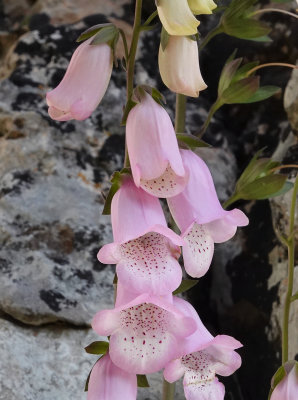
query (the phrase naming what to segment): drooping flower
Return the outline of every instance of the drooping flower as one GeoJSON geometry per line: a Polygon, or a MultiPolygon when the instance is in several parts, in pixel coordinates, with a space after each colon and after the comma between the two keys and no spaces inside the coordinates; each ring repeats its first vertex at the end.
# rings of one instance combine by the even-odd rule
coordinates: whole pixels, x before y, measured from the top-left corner
{"type": "Polygon", "coordinates": [[[158,198],[151,196],[140,188],[137,188],[130,177],[125,177],[121,187],[112,199],[111,214],[114,242],[103,246],[98,254],[99,261],[108,264],[117,264],[116,270],[119,282],[135,293],[149,293],[163,295],[170,293],[178,287],[182,278],[182,270],[177,260],[180,254],[180,246],[185,242],[168,227],[158,198]]]}
{"type": "Polygon", "coordinates": [[[119,400],[123,399],[123,393],[125,393],[125,400],[136,400],[137,394],[137,379],[136,374],[130,373],[116,366],[111,360],[108,353],[95,363],[91,373],[88,386],[88,391],[87,400],[119,400]]]}
{"type": "Polygon", "coordinates": [[[186,243],[183,247],[184,266],[188,274],[194,277],[202,277],[208,270],[213,256],[214,248],[214,243],[221,243],[226,241],[233,237],[236,232],[238,226],[246,226],[248,223],[248,219],[243,212],[238,209],[227,211],[223,209],[218,199],[210,171],[204,161],[190,150],[180,150],[185,167],[189,173],[189,181],[184,191],[175,197],[168,199],[168,204],[171,212],[179,228],[186,243]]]}
{"type": "Polygon", "coordinates": [[[212,14],[212,10],[216,8],[217,6],[214,2],[213,0],[188,0],[188,3],[191,10],[195,15],[204,14],[212,14]]]}
{"type": "Polygon", "coordinates": [[[89,45],[94,38],[92,37],[84,42],[75,50],[65,75],[58,86],[47,94],[46,99],[49,107],[48,111],[51,118],[60,121],[67,121],[71,119],[82,120],[88,118],[100,102],[105,93],[108,86],[112,71],[113,63],[113,56],[111,47],[105,43],[97,45],[89,45]]]}
{"type": "Polygon", "coordinates": [[[199,22],[194,16],[190,8],[187,0],[156,0],[158,14],[163,26],[169,35],[175,35],[184,35],[182,36],[192,35],[197,33],[197,29],[199,22]]]}
{"type": "Polygon", "coordinates": [[[183,165],[174,129],[169,116],[163,107],[156,102],[148,93],[144,92],[140,102],[130,112],[127,119],[126,128],[126,134],[127,144],[131,167],[134,180],[137,187],[141,187],[149,193],[157,197],[168,197],[173,196],[181,192],[185,186],[188,178],[183,165]]]}
{"type": "MultiPolygon", "coordinates": [[[[110,335],[110,340],[109,353],[112,361],[118,366],[131,373],[143,374],[156,372],[163,368],[171,360],[177,357],[180,342],[183,337],[192,334],[196,327],[193,319],[180,312],[169,300],[169,295],[166,300],[162,297],[152,296],[145,294],[141,295],[126,304],[121,303],[128,296],[121,294],[123,287],[118,284],[117,291],[117,297],[121,296],[121,302],[117,301],[115,309],[101,311],[96,314],[92,322],[93,329],[100,335],[110,335]]],[[[127,294],[130,298],[131,293],[127,294]]]]}
{"type": "Polygon", "coordinates": [[[201,75],[199,63],[198,49],[197,42],[188,37],[182,36],[170,36],[164,51],[161,44],[159,50],[159,68],[162,79],[165,85],[174,92],[186,95],[186,96],[197,97],[199,96],[199,92],[207,88],[207,87],[201,75]]]}
{"type": "Polygon", "coordinates": [[[284,377],[277,385],[274,389],[270,398],[270,400],[296,400],[298,393],[298,361],[290,361],[286,363],[285,362],[284,367],[286,374],[284,377]]]}
{"type": "Polygon", "coordinates": [[[218,381],[216,374],[224,376],[228,376],[235,372],[241,365],[241,356],[233,350],[242,347],[242,344],[232,337],[224,335],[220,335],[213,337],[205,328],[192,306],[183,299],[175,298],[174,305],[187,315],[196,319],[197,329],[193,334],[181,341],[181,357],[171,361],[165,368],[164,373],[165,379],[169,382],[173,382],[184,376],[183,384],[186,400],[223,400],[225,392],[224,385],[218,381]]]}

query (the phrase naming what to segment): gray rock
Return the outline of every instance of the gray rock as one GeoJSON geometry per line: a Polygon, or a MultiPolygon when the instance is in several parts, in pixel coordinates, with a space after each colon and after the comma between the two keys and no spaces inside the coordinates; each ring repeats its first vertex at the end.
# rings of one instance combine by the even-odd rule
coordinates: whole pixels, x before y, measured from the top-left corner
{"type": "Polygon", "coordinates": [[[289,81],[285,91],[284,100],[284,106],[286,111],[287,111],[289,122],[290,122],[293,129],[297,131],[298,129],[298,95],[297,91],[298,79],[298,70],[296,69],[297,70],[293,70],[291,78],[289,81]]]}
{"type": "MultiPolygon", "coordinates": [[[[86,398],[84,391],[85,382],[90,370],[97,359],[96,355],[86,354],[83,348],[94,340],[106,340],[106,338],[101,338],[89,329],[73,329],[69,327],[50,326],[37,328],[22,326],[0,318],[0,350],[1,354],[0,365],[0,400],[50,400],[54,399],[67,400],[81,400],[86,398]]],[[[148,377],[150,382],[150,389],[139,389],[138,400],[160,400],[163,376],[159,373],[148,377]]],[[[184,399],[181,383],[177,387],[176,400],[184,399]]]]}
{"type": "Polygon", "coordinates": [[[96,254],[101,245],[112,240],[109,218],[102,216],[103,198],[100,191],[107,190],[109,177],[114,170],[121,168],[123,161],[123,141],[122,130],[119,126],[125,90],[117,87],[117,82],[112,80],[102,105],[86,122],[55,123],[48,118],[44,96],[47,88],[55,86],[60,79],[53,77],[58,73],[63,74],[74,47],[73,39],[85,26],[81,23],[73,27],[52,28],[49,24],[42,30],[29,32],[20,39],[15,52],[18,57],[17,66],[12,75],[0,83],[0,123],[2,127],[0,173],[0,240],[1,244],[0,257],[0,309],[21,321],[35,325],[62,320],[81,325],[89,323],[94,313],[100,308],[112,307],[113,301],[113,267],[101,265],[96,258],[96,254]]]}

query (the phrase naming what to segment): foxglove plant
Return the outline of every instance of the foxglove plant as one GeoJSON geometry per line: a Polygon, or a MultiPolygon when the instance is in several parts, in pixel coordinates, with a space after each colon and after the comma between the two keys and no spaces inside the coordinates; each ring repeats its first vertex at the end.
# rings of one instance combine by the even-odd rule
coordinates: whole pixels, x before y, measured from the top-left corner
{"type": "MultiPolygon", "coordinates": [[[[111,210],[113,242],[105,245],[98,251],[98,260],[103,263],[116,265],[116,301],[113,309],[99,311],[93,318],[92,327],[97,334],[108,336],[109,342],[101,342],[94,354],[102,355],[91,371],[88,387],[88,400],[136,400],[137,376],[164,370],[164,400],[172,400],[174,393],[171,383],[184,376],[184,391],[187,400],[223,400],[225,390],[216,375],[229,376],[241,366],[241,357],[235,350],[243,346],[235,339],[226,335],[213,336],[205,327],[191,304],[173,295],[183,291],[182,270],[178,261],[182,246],[185,271],[193,277],[201,277],[207,272],[213,257],[214,243],[221,243],[231,239],[239,226],[246,226],[249,220],[240,209],[225,210],[220,204],[210,171],[204,161],[190,149],[206,144],[185,132],[185,116],[186,96],[197,97],[206,87],[200,72],[197,41],[197,29],[199,22],[194,15],[211,14],[216,5],[212,0],[156,0],[157,9],[142,26],[142,0],[136,0],[135,17],[131,43],[129,49],[124,32],[110,24],[97,25],[84,32],[78,40],[85,40],[75,51],[65,75],[58,87],[47,94],[50,116],[57,121],[82,120],[90,116],[104,95],[111,75],[115,48],[121,34],[125,52],[123,64],[127,73],[127,100],[122,121],[126,126],[126,152],[124,169],[113,175],[111,188],[103,212],[111,210]],[[163,26],[159,54],[159,65],[161,77],[168,88],[177,93],[175,131],[168,114],[162,105],[157,90],[139,85],[134,91],[134,70],[138,41],[141,32],[152,28],[151,21],[158,15],[163,26]],[[168,227],[159,198],[166,198],[172,216],[181,232],[180,236],[168,227]]],[[[224,104],[251,102],[267,98],[275,92],[277,88],[259,87],[259,77],[246,77],[262,66],[238,69],[241,62],[232,58],[227,62],[219,83],[219,99],[212,107],[200,135],[204,134],[216,110],[224,104]]],[[[229,34],[236,28],[235,37],[243,37],[237,18],[244,15],[246,21],[250,21],[249,8],[255,1],[233,0],[221,20],[229,34]]],[[[272,176],[271,163],[254,160],[242,175],[236,188],[246,191],[246,196],[252,196],[254,181],[272,176]]],[[[272,400],[293,400],[297,385],[297,369],[284,366],[282,378],[272,386],[272,400]]],[[[293,269],[295,200],[293,200],[290,234],[287,240],[290,255],[289,282],[284,321],[287,329],[293,288],[293,269]]],[[[202,48],[215,35],[225,30],[219,24],[203,41],[202,48]]],[[[288,361],[287,347],[288,335],[284,328],[283,362],[288,361]]],[[[277,176],[280,187],[270,185],[271,194],[278,193],[285,181],[277,176]]],[[[226,203],[231,204],[242,197],[236,192],[226,203]]],[[[249,32],[250,37],[262,37],[259,33],[249,32]]],[[[265,198],[263,192],[257,197],[244,197],[250,199],[265,198]]],[[[298,191],[297,181],[294,194],[298,191]]]]}

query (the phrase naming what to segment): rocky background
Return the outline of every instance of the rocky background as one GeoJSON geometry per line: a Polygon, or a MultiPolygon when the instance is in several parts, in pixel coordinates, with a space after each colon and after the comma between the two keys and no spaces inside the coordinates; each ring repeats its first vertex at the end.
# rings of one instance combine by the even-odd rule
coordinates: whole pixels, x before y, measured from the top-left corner
{"type": "MultiPolygon", "coordinates": [[[[130,35],[133,18],[133,0],[3,0],[0,6],[0,286],[0,400],[80,400],[85,398],[84,383],[95,357],[85,353],[82,347],[99,338],[89,329],[91,318],[97,310],[112,306],[114,267],[100,264],[96,258],[98,248],[112,239],[109,218],[101,216],[104,201],[101,192],[109,189],[109,175],[123,164],[124,130],[119,125],[125,97],[125,74],[120,68],[114,70],[107,94],[98,108],[87,121],[58,123],[48,117],[44,94],[60,82],[76,45],[75,40],[84,29],[108,18],[119,25],[130,35]]],[[[291,193],[270,201],[237,203],[249,216],[251,223],[227,244],[217,245],[213,265],[209,272],[189,294],[190,300],[196,305],[203,321],[214,334],[223,333],[233,335],[243,343],[243,366],[232,378],[222,379],[226,385],[226,400],[266,400],[271,378],[280,363],[280,341],[281,301],[285,293],[286,250],[276,239],[274,229],[286,229],[291,193]]],[[[297,162],[298,103],[297,94],[298,74],[282,68],[271,68],[260,72],[263,84],[278,84],[283,90],[273,98],[259,104],[226,106],[216,114],[205,137],[214,147],[201,153],[211,168],[220,199],[225,201],[233,190],[236,179],[257,150],[266,146],[265,154],[288,163],[297,162]]],[[[211,103],[215,99],[218,77],[225,60],[236,47],[246,61],[258,59],[263,63],[273,61],[296,63],[298,27],[295,19],[279,14],[267,14],[263,16],[272,26],[272,42],[266,44],[238,40],[222,35],[210,42],[200,57],[203,75],[209,87],[197,100],[188,103],[187,124],[189,131],[196,132],[204,121],[211,103]]],[[[173,117],[174,96],[163,86],[157,71],[157,57],[159,34],[158,30],[143,34],[138,55],[136,82],[156,85],[166,96],[168,110],[173,117]]],[[[150,390],[140,389],[138,399],[160,399],[161,377],[156,375],[150,379],[150,390]]],[[[291,319],[291,358],[297,353],[298,307],[294,304],[291,319]]],[[[201,17],[200,31],[203,36],[217,22],[216,17],[201,17]]],[[[144,18],[153,10],[153,0],[145,2],[144,18]]],[[[176,400],[183,399],[182,386],[178,385],[176,400]]]]}

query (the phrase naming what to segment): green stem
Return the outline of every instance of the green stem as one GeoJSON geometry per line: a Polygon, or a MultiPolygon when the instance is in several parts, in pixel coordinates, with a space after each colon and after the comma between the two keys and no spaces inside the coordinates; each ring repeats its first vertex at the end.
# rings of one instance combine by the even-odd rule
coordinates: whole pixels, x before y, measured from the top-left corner
{"type": "Polygon", "coordinates": [[[163,393],[162,400],[173,400],[175,395],[175,383],[171,383],[167,382],[164,378],[163,385],[163,393]]]}
{"type": "Polygon", "coordinates": [[[129,55],[127,70],[127,100],[128,102],[131,98],[133,92],[134,78],[134,74],[135,60],[139,37],[141,25],[142,2],[142,0],[136,0],[135,12],[134,27],[133,25],[132,40],[129,55]]]}
{"type": "Polygon", "coordinates": [[[177,94],[176,97],[176,106],[175,125],[175,129],[176,133],[184,133],[185,131],[186,108],[186,100],[187,100],[186,96],[181,94],[177,94]]]}
{"type": "MultiPolygon", "coordinates": [[[[135,12],[134,27],[133,25],[132,39],[127,62],[127,104],[131,101],[132,93],[133,95],[134,81],[134,77],[135,61],[138,43],[141,27],[142,2],[142,0],[136,0],[135,12]]],[[[127,145],[125,145],[125,154],[124,167],[126,168],[130,167],[129,155],[128,154],[127,145]]]]}
{"type": "Polygon", "coordinates": [[[199,45],[199,51],[201,51],[209,42],[212,38],[221,33],[223,33],[223,30],[221,24],[218,24],[214,29],[210,31],[207,35],[202,41],[199,45]]]}
{"type": "Polygon", "coordinates": [[[216,111],[220,108],[222,104],[217,100],[212,106],[210,110],[206,120],[202,128],[201,129],[196,135],[197,136],[200,138],[202,138],[208,127],[210,123],[212,118],[216,111]]]}
{"type": "Polygon", "coordinates": [[[290,221],[288,241],[288,284],[287,291],[285,299],[283,320],[282,341],[282,362],[283,364],[288,361],[289,353],[288,355],[289,327],[289,321],[290,307],[292,299],[293,289],[294,274],[295,252],[295,238],[293,233],[295,225],[295,216],[296,202],[298,187],[298,177],[296,177],[295,184],[293,190],[292,200],[290,214],[290,221]]]}
{"type": "Polygon", "coordinates": [[[148,18],[143,25],[143,27],[150,25],[150,24],[152,21],[158,14],[157,10],[153,12],[148,18]]]}

